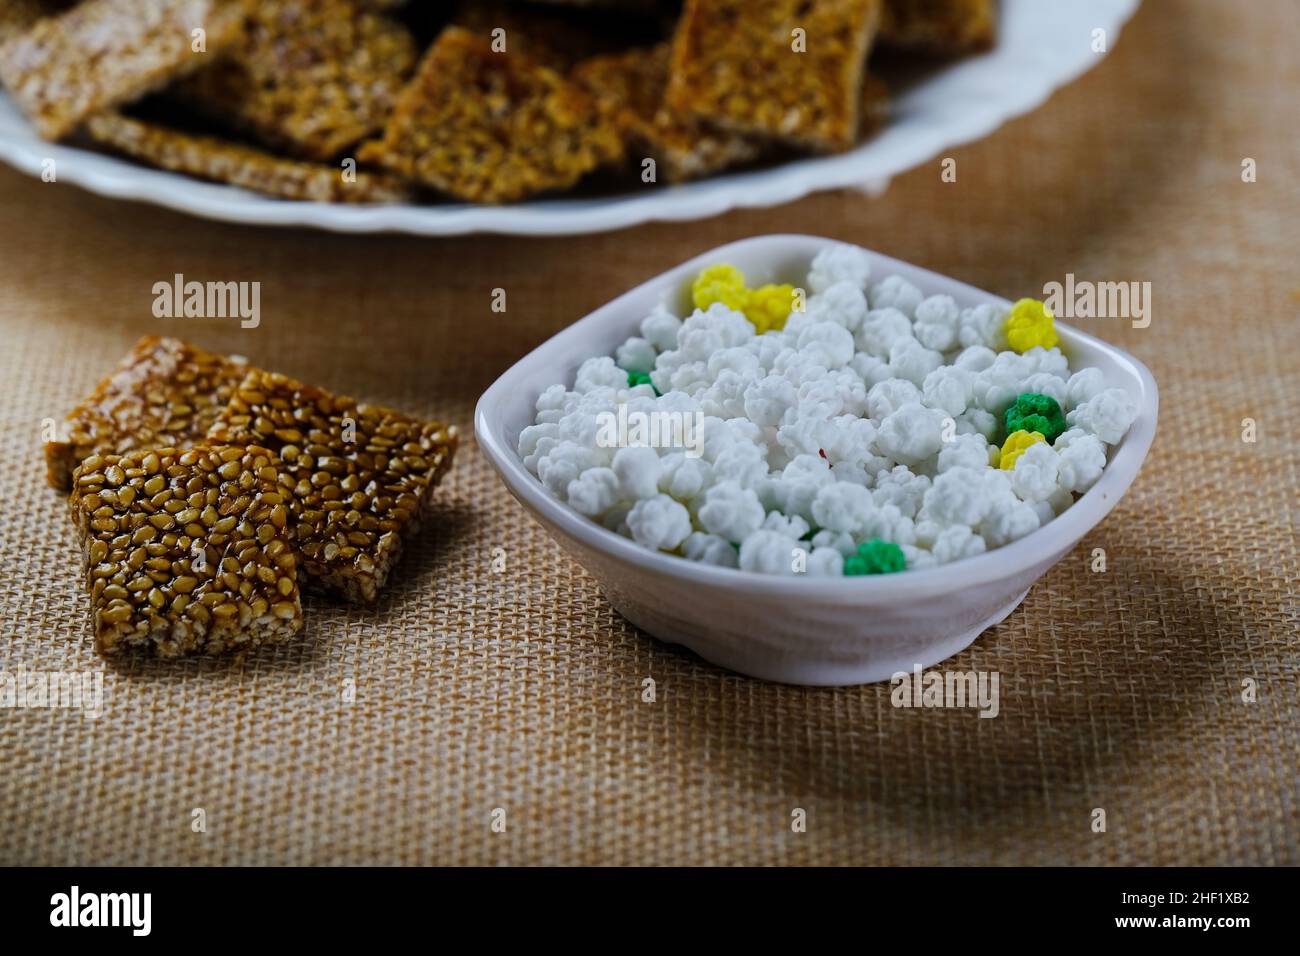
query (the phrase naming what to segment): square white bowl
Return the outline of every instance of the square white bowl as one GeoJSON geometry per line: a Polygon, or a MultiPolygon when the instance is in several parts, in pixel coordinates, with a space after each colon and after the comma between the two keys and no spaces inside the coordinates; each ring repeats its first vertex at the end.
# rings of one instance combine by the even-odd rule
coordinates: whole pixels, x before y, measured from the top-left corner
{"type": "MultiPolygon", "coordinates": [[[[800,235],[769,235],[739,241],[711,250],[631,290],[549,339],[506,371],[481,397],[475,413],[476,440],[513,494],[596,580],[615,609],[639,628],[664,641],[681,644],[718,665],[758,678],[807,685],[845,685],[887,680],[894,674],[931,666],[967,647],[982,631],[1010,615],[1036,581],[1110,511],[1135,478],[1154,438],[1158,405],[1156,382],[1143,364],[1120,349],[1058,322],[1061,346],[1074,369],[1092,365],[1102,370],[1107,387],[1122,387],[1138,400],[1139,415],[1129,432],[1113,450],[1100,480],[1055,520],[1011,544],[940,567],[875,576],[811,578],[768,575],[702,564],[646,549],[584,517],[556,498],[525,468],[517,452],[518,434],[535,419],[535,399],[556,382],[571,386],[579,366],[587,357],[611,355],[658,303],[665,303],[684,315],[690,282],[704,266],[723,261],[739,266],[751,284],[782,281],[802,285],[812,256],[834,240],[800,235]]],[[[1010,304],[997,296],[901,261],[871,253],[873,279],[898,273],[927,294],[950,294],[962,308],[983,303],[1010,304]]]]}

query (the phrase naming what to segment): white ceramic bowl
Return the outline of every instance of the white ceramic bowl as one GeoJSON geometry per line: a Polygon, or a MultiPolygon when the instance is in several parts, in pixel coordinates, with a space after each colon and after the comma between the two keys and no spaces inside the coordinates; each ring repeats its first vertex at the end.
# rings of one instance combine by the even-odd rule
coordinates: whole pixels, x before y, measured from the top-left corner
{"type": "MultiPolygon", "coordinates": [[[[981,632],[1011,614],[1035,581],[1111,510],[1137,474],[1155,434],[1158,403],[1156,385],[1147,367],[1120,349],[1058,323],[1062,346],[1074,369],[1092,365],[1102,370],[1108,387],[1121,386],[1139,401],[1139,417],[1111,456],[1098,483],[1052,522],[1007,546],[936,568],[876,576],[837,578],[782,577],[706,565],[646,549],[584,517],[551,495],[524,466],[516,450],[519,433],[535,419],[535,400],[545,388],[560,381],[570,386],[581,362],[592,356],[611,355],[660,301],[682,310],[692,278],[706,265],[723,261],[739,266],[752,284],[786,281],[801,285],[812,257],[833,240],[797,235],[771,235],[739,241],[707,252],[633,289],[548,340],[505,372],[481,397],[475,415],[476,440],[514,495],[597,581],[613,606],[627,619],[658,639],[684,645],[716,664],[763,679],[810,685],[842,685],[887,680],[896,672],[931,666],[968,646],[981,632]]],[[[873,277],[899,273],[928,294],[951,294],[962,307],[1005,300],[952,279],[873,253],[873,277]]]]}
{"type": "Polygon", "coordinates": [[[853,186],[881,191],[893,176],[933,158],[942,151],[988,135],[1001,124],[1042,104],[1054,91],[1100,62],[1104,56],[1093,50],[1093,30],[1105,30],[1109,50],[1140,0],[1001,0],[999,43],[993,50],[929,72],[922,80],[897,92],[889,125],[878,135],[846,154],[802,159],[767,168],[712,177],[697,182],[597,198],[561,197],[503,206],[460,204],[367,206],[284,201],[151,168],[112,156],[40,140],[6,95],[0,92],[0,160],[38,177],[47,159],[55,160],[58,180],[110,197],[145,201],[211,219],[254,224],[307,226],[342,232],[396,231],[424,235],[454,235],[477,232],[547,235],[599,232],[651,221],[684,221],[712,216],[737,208],[785,204],[815,191],[853,186]]]}

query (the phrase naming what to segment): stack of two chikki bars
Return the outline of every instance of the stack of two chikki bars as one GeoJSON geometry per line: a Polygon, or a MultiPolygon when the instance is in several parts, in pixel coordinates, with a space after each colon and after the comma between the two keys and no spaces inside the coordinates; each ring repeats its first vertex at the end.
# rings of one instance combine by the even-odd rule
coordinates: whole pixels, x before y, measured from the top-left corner
{"type": "Polygon", "coordinates": [[[65,438],[45,444],[50,484],[71,491],[70,506],[82,539],[96,646],[104,655],[142,646],[164,656],[220,652],[287,640],[303,628],[299,585],[318,585],[362,604],[374,603],[409,537],[416,533],[457,447],[456,429],[341,396],[172,339],[148,337],[139,342],[120,368],[67,417],[65,438]]]}

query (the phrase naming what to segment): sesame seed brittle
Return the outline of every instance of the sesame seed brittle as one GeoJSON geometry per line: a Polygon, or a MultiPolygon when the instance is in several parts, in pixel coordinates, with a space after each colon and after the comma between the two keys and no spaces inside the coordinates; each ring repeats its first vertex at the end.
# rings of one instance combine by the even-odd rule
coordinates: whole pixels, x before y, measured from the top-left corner
{"type": "Polygon", "coordinates": [[[53,2],[45,0],[0,0],[0,44],[24,32],[38,21],[59,11],[53,2]]]}
{"type": "Polygon", "coordinates": [[[273,453],[255,446],[201,446],[186,450],[170,448],[90,457],[76,470],[71,505],[75,522],[83,537],[86,585],[90,596],[95,644],[99,653],[111,655],[139,647],[164,657],[219,653],[289,640],[303,628],[287,489],[282,484],[273,453]]]}
{"type": "Polygon", "coordinates": [[[493,53],[489,40],[457,27],[449,27],[440,34],[400,97],[379,141],[368,143],[358,152],[360,158],[460,198],[479,202],[506,202],[573,185],[582,175],[622,154],[618,132],[581,88],[519,52],[493,53]]]}
{"type": "Polygon", "coordinates": [[[240,5],[232,0],[87,0],[59,16],[38,20],[30,29],[0,46],[0,81],[45,139],[57,140],[74,131],[87,117],[138,97],[206,64],[220,49],[235,42],[241,34],[240,5]],[[195,30],[203,30],[203,52],[196,51],[195,30]]]}
{"type": "Polygon", "coordinates": [[[666,108],[663,98],[668,79],[670,49],[667,43],[586,59],[573,69],[572,78],[589,91],[625,135],[630,150],[641,150],[654,158],[666,181],[677,182],[708,175],[725,168],[754,160],[763,152],[762,144],[753,138],[734,133],[713,130],[683,113],[666,108]]]}
{"type": "MultiPolygon", "coordinates": [[[[573,80],[586,88],[624,135],[629,154],[653,157],[665,180],[674,183],[697,178],[775,155],[772,141],[719,129],[665,106],[664,95],[668,80],[670,46],[665,42],[657,46],[592,57],[577,64],[570,73],[573,80]]],[[[865,72],[860,92],[858,140],[865,139],[882,125],[888,113],[888,91],[881,79],[865,72]]]]}
{"type": "Polygon", "coordinates": [[[859,126],[859,101],[866,56],[880,17],[880,0],[822,0],[814,5],[802,0],[776,0],[758,5],[740,0],[688,0],[674,36],[667,100],[670,107],[733,131],[772,138],[817,151],[842,151],[856,143],[859,126]]]}
{"type": "Polygon", "coordinates": [[[522,6],[499,0],[465,0],[456,11],[451,23],[487,41],[500,40],[508,53],[522,53],[535,62],[564,74],[577,63],[590,57],[611,53],[624,44],[620,36],[610,34],[608,18],[572,17],[571,11],[550,9],[540,6],[522,6]]]}
{"type": "Polygon", "coordinates": [[[880,42],[889,46],[940,56],[950,56],[989,48],[995,43],[997,28],[996,0],[886,0],[880,25],[880,42]]]}
{"type": "Polygon", "coordinates": [[[868,71],[864,76],[860,93],[858,135],[858,141],[867,139],[879,130],[888,119],[890,107],[889,89],[881,79],[868,71]]]}
{"type": "Polygon", "coordinates": [[[416,533],[431,504],[432,492],[450,464],[459,440],[455,430],[437,422],[421,421],[384,407],[358,403],[276,373],[250,371],[209,433],[209,441],[225,444],[253,443],[271,448],[278,456],[277,465],[291,494],[297,527],[295,545],[305,575],[357,602],[373,603],[401,554],[404,540],[416,533]]]}
{"type": "Polygon", "coordinates": [[[245,42],[223,55],[218,61],[180,83],[176,92],[202,109],[253,134],[265,143],[307,159],[328,160],[381,127],[416,60],[414,39],[402,23],[361,8],[351,0],[320,0],[306,4],[289,0],[264,0],[250,7],[245,22],[245,42]]]}
{"type": "Polygon", "coordinates": [[[86,131],[94,140],[119,152],[161,168],[176,171],[278,197],[302,201],[376,203],[400,202],[411,197],[407,186],[388,174],[359,169],[346,176],[342,168],[283,158],[250,147],[209,136],[195,135],[113,113],[105,113],[88,120],[86,131]]]}
{"type": "Polygon", "coordinates": [[[247,372],[247,362],[203,351],[178,339],[147,336],[139,340],[114,373],[98,385],[91,394],[68,415],[65,421],[66,437],[45,444],[48,483],[58,488],[71,488],[73,470],[86,456],[174,446],[184,447],[201,441],[247,372]]]}
{"type": "Polygon", "coordinates": [[[574,8],[608,10],[613,10],[622,12],[641,13],[656,11],[667,5],[660,0],[531,0],[536,4],[562,8],[570,7],[574,8]]]}

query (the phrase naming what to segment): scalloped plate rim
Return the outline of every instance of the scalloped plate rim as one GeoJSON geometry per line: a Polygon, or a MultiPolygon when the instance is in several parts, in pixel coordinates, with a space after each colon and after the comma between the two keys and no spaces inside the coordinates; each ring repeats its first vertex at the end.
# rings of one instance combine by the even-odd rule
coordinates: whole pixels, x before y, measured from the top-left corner
{"type": "Polygon", "coordinates": [[[1002,0],[1001,44],[988,53],[958,61],[917,83],[896,99],[890,123],[874,138],[846,154],[798,159],[775,167],[723,175],[645,194],[592,198],[556,198],[505,206],[456,204],[359,206],[271,199],[231,186],[204,182],[184,175],[152,169],[117,157],[39,140],[0,90],[0,160],[30,175],[40,176],[45,159],[54,159],[59,180],[107,197],[145,202],[205,218],[244,224],[318,228],[341,233],[397,232],[434,237],[486,233],[544,236],[604,232],[648,222],[677,222],[706,218],[735,209],[769,207],[791,202],[816,192],[844,188],[880,189],[895,175],[926,162],[944,150],[980,139],[1011,119],[1031,111],[1105,57],[1090,49],[1091,29],[1105,29],[1109,49],[1141,0],[1100,0],[1048,5],[1039,0],[1002,0]]]}

